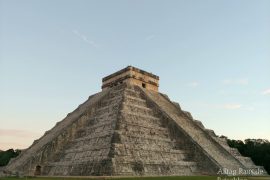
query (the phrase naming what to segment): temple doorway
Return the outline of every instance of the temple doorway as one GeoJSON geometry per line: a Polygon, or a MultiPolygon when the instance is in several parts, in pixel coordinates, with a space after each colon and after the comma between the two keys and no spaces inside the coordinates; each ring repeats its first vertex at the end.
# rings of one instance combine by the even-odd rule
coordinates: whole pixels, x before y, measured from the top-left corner
{"type": "Polygon", "coordinates": [[[35,169],[35,171],[34,175],[39,176],[37,175],[41,175],[41,166],[39,165],[37,165],[35,169]]]}
{"type": "Polygon", "coordinates": [[[142,83],[142,87],[145,88],[146,88],[146,84],[144,83],[142,83]]]}

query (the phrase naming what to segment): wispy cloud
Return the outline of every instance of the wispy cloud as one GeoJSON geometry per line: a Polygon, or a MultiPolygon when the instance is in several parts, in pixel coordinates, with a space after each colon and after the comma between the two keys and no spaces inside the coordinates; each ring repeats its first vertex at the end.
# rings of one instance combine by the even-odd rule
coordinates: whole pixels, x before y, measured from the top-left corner
{"type": "Polygon", "coordinates": [[[225,109],[228,109],[233,110],[241,108],[243,106],[240,104],[226,104],[222,107],[225,109]]]}
{"type": "Polygon", "coordinates": [[[192,87],[198,87],[199,85],[199,83],[195,81],[188,83],[187,86],[192,87]]]}
{"type": "Polygon", "coordinates": [[[18,137],[19,138],[29,138],[36,137],[42,135],[39,133],[25,130],[17,129],[0,129],[0,136],[18,137]]]}
{"type": "Polygon", "coordinates": [[[83,34],[76,30],[71,31],[78,37],[86,43],[89,44],[94,47],[97,48],[98,46],[93,40],[89,40],[87,36],[83,34]]]}
{"type": "Polygon", "coordinates": [[[248,85],[249,84],[249,80],[246,78],[239,78],[235,79],[227,79],[223,80],[223,82],[222,83],[226,85],[248,85]]]}
{"type": "Polygon", "coordinates": [[[144,39],[147,41],[151,40],[155,38],[155,35],[153,34],[149,35],[144,39]]]}
{"type": "Polygon", "coordinates": [[[262,95],[270,95],[270,88],[268,89],[267,89],[261,92],[262,95]]]}

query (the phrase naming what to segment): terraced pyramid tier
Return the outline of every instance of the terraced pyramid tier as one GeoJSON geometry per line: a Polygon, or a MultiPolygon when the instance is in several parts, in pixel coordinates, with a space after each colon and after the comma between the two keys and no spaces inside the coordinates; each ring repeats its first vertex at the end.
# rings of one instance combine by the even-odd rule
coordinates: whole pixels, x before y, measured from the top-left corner
{"type": "Polygon", "coordinates": [[[155,91],[150,91],[137,86],[126,83],[123,83],[114,87],[106,89],[99,93],[92,96],[64,119],[56,124],[54,128],[44,134],[41,138],[37,140],[19,156],[11,161],[6,168],[6,170],[18,172],[25,175],[73,176],[99,176],[112,175],[123,176],[146,175],[183,175],[216,174],[220,168],[257,168],[250,159],[244,158],[239,155],[234,155],[227,145],[222,144],[221,139],[210,135],[208,131],[199,123],[194,120],[189,114],[181,110],[179,106],[172,102],[165,96],[155,91]]]}

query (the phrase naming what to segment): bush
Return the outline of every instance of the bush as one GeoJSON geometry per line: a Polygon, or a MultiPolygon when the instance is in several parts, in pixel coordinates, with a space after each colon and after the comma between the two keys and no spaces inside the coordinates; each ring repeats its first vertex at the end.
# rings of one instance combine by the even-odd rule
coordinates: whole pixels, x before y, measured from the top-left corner
{"type": "Polygon", "coordinates": [[[10,149],[6,151],[0,151],[0,166],[3,166],[7,165],[11,158],[17,157],[20,153],[21,151],[17,149],[18,150],[10,149]]]}

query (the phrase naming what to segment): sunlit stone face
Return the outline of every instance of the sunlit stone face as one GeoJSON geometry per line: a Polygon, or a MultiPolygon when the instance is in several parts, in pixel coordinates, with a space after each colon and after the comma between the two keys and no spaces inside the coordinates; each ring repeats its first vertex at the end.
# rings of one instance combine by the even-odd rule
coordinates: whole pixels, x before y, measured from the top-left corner
{"type": "Polygon", "coordinates": [[[110,75],[103,78],[102,83],[102,90],[112,87],[125,82],[142,87],[143,88],[154,91],[158,91],[159,83],[159,77],[155,75],[131,66],[129,66],[125,68],[110,75]]]}

